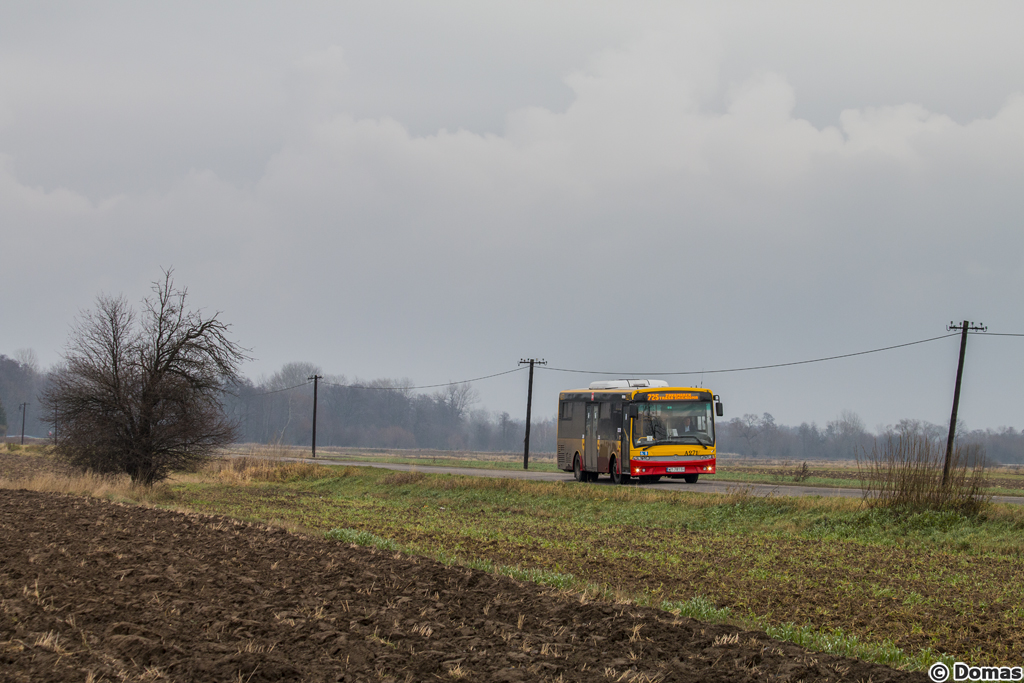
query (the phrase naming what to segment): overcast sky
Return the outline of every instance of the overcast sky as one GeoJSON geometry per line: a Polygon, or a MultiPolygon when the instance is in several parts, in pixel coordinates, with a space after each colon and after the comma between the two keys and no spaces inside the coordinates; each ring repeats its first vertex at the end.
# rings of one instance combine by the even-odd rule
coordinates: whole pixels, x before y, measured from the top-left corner
{"type": "MultiPolygon", "coordinates": [[[[138,300],[169,265],[196,305],[218,311],[255,358],[244,370],[254,380],[290,361],[309,361],[350,378],[405,377],[423,385],[511,370],[522,357],[546,358],[552,367],[630,373],[714,370],[849,353],[937,336],[951,320],[984,321],[992,332],[1024,333],[1024,5],[1017,2],[505,2],[103,3],[3,2],[0,9],[0,354],[32,347],[44,366],[57,361],[76,313],[105,291],[138,300]]],[[[722,396],[728,416],[769,412],[781,423],[824,422],[852,409],[872,428],[904,417],[948,421],[958,349],[953,338],[879,354],[790,368],[704,376],[703,383],[722,396]]],[[[970,427],[1024,426],[1024,338],[975,336],[969,342],[961,414],[970,427]]],[[[525,415],[526,374],[477,382],[482,407],[525,415]]],[[[553,416],[557,391],[609,377],[548,372],[537,372],[534,414],[553,416]]]]}

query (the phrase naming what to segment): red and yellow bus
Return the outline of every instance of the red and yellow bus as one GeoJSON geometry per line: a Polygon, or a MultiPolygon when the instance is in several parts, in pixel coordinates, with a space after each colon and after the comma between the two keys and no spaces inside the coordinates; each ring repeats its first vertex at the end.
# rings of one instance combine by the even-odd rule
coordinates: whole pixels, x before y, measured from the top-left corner
{"type": "Polygon", "coordinates": [[[714,474],[716,465],[715,418],[723,416],[723,406],[718,396],[704,388],[672,387],[662,380],[632,379],[594,382],[587,388],[560,392],[558,411],[557,460],[559,469],[573,472],[577,482],[595,481],[600,474],[609,474],[616,483],[625,484],[634,479],[642,483],[653,483],[665,476],[696,484],[700,474],[714,474]]]}

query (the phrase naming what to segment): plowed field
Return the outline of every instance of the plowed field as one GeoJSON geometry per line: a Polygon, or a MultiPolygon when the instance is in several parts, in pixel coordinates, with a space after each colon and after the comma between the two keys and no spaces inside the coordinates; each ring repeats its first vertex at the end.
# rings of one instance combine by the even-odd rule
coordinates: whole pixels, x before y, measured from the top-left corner
{"type": "Polygon", "coordinates": [[[221,518],[115,504],[95,499],[0,489],[0,681],[181,681],[535,681],[924,681],[926,676],[826,655],[816,655],[758,632],[702,623],[637,606],[583,601],[580,597],[473,570],[454,568],[420,557],[381,552],[221,518]]]}

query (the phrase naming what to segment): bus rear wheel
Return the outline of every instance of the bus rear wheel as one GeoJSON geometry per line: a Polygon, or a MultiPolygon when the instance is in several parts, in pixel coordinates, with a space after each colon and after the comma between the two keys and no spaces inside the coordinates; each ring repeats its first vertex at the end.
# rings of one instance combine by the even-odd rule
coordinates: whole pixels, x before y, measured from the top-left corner
{"type": "Polygon", "coordinates": [[[685,483],[690,484],[696,484],[699,478],[699,474],[687,474],[683,476],[683,478],[685,483]]]}
{"type": "Polygon", "coordinates": [[[628,473],[620,471],[618,465],[617,461],[613,460],[611,464],[611,477],[614,484],[619,485],[624,485],[630,483],[630,477],[628,473]]]}

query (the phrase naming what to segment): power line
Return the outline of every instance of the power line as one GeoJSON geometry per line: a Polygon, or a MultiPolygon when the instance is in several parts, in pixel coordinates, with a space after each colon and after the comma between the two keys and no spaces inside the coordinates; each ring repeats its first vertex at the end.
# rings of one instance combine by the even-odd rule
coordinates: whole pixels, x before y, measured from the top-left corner
{"type": "MultiPolygon", "coordinates": [[[[952,333],[926,339],[863,351],[820,358],[783,363],[736,368],[694,371],[664,372],[616,372],[544,367],[539,369],[560,372],[586,374],[630,376],[663,376],[713,374],[748,371],[783,367],[822,362],[876,353],[935,341],[959,335],[952,333]]],[[[328,382],[320,382],[333,387],[356,389],[390,391],[406,391],[445,387],[454,384],[462,384],[479,381],[514,373],[527,369],[526,365],[509,370],[470,379],[428,385],[392,387],[376,387],[359,384],[343,384],[328,382]]],[[[258,395],[267,395],[291,390],[310,384],[311,380],[292,386],[258,393],[258,395]]],[[[1024,337],[1024,334],[1008,333],[978,332],[971,331],[971,334],[990,336],[1024,337]]]]}
{"type": "Polygon", "coordinates": [[[526,367],[518,367],[514,369],[480,377],[464,380],[429,385],[392,387],[375,387],[356,384],[340,384],[328,382],[322,382],[323,384],[336,387],[358,389],[392,391],[402,391],[446,387],[452,385],[463,384],[483,380],[514,373],[526,369],[526,367]]]}
{"type": "Polygon", "coordinates": [[[261,392],[258,392],[257,395],[266,395],[273,394],[294,389],[310,384],[310,381],[306,381],[299,384],[292,386],[279,389],[261,392]]]}
{"type": "MultiPolygon", "coordinates": [[[[526,369],[525,367],[520,367],[514,369],[489,375],[463,380],[438,384],[403,387],[377,387],[355,384],[342,384],[327,382],[319,382],[334,387],[358,389],[392,391],[401,391],[445,387],[454,384],[463,384],[492,378],[517,372],[526,369]]],[[[309,385],[314,382],[311,377],[310,380],[288,387],[267,391],[259,392],[255,395],[268,395],[287,391],[309,385]]]]}
{"type": "Polygon", "coordinates": [[[943,335],[916,341],[858,352],[806,360],[757,366],[723,369],[694,371],[639,373],[635,372],[631,373],[569,369],[548,367],[540,368],[546,370],[573,373],[607,375],[616,375],[626,377],[689,375],[710,374],[748,371],[783,367],[828,361],[870,354],[926,343],[959,335],[956,333],[943,335]]]}

